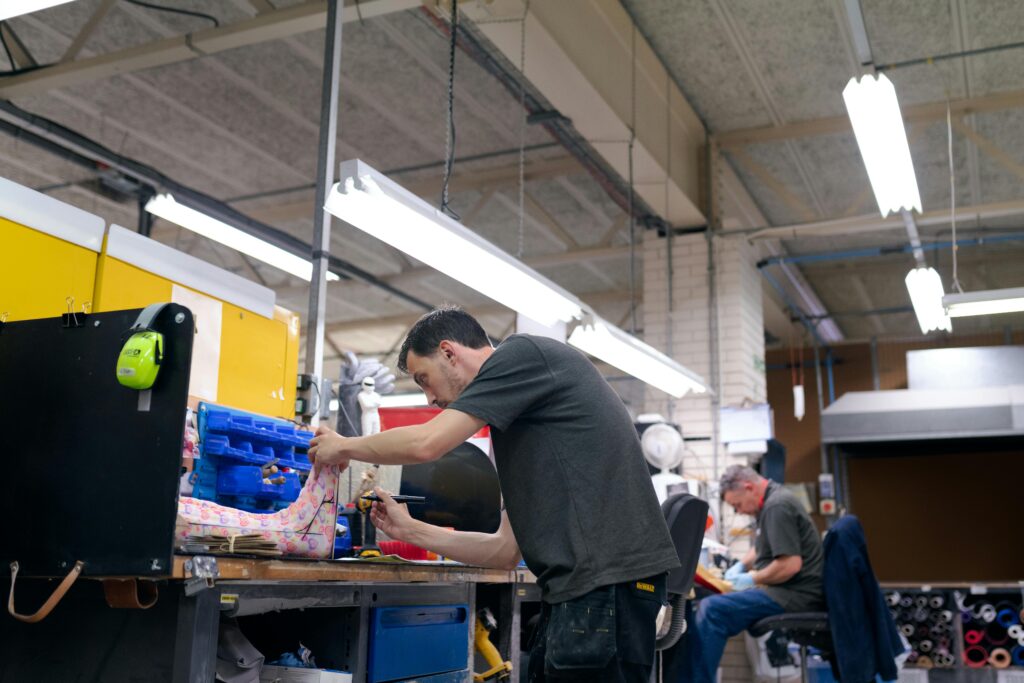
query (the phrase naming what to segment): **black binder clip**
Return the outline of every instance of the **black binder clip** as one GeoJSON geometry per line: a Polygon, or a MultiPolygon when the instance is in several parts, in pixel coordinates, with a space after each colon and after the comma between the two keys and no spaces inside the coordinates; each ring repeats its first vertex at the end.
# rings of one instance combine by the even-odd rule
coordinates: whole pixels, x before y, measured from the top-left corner
{"type": "Polygon", "coordinates": [[[74,311],[74,298],[69,296],[66,300],[69,310],[61,315],[63,328],[76,328],[84,326],[86,318],[88,317],[88,310],[91,302],[83,302],[81,314],[74,311]]]}

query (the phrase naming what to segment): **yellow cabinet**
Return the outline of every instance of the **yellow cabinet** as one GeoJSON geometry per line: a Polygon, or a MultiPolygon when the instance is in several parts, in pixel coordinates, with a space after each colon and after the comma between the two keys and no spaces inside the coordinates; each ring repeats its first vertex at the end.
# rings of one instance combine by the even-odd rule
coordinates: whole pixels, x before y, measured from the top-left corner
{"type": "Polygon", "coordinates": [[[100,258],[94,298],[95,311],[105,311],[138,308],[161,301],[172,301],[189,307],[197,317],[190,394],[201,399],[275,417],[293,418],[299,341],[299,316],[274,304],[274,293],[268,289],[155,241],[113,225],[100,258]]]}
{"type": "Polygon", "coordinates": [[[79,312],[92,301],[97,260],[105,226],[101,218],[0,177],[0,317],[11,321],[58,316],[68,311],[69,303],[73,302],[74,310],[79,312]]]}

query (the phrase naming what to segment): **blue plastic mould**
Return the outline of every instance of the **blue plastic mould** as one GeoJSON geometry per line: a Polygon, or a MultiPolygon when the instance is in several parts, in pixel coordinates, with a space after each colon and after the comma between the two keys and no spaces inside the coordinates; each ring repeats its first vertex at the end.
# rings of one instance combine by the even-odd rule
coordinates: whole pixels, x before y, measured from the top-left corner
{"type": "Polygon", "coordinates": [[[308,472],[311,468],[307,453],[312,433],[296,429],[294,424],[284,420],[270,418],[212,404],[200,403],[198,414],[200,457],[195,464],[196,478],[192,496],[253,512],[271,512],[284,508],[297,498],[302,486],[300,475],[308,472]],[[283,484],[265,484],[261,468],[275,461],[278,467],[291,470],[270,475],[271,479],[286,478],[283,484]]]}

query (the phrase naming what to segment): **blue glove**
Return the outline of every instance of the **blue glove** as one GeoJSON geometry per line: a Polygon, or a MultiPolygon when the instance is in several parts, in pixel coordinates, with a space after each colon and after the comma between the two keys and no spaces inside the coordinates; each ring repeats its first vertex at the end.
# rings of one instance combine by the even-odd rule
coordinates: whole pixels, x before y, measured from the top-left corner
{"type": "Polygon", "coordinates": [[[732,586],[734,591],[742,591],[754,588],[755,585],[752,572],[744,572],[732,580],[732,586]]]}
{"type": "Polygon", "coordinates": [[[732,582],[740,575],[746,572],[746,569],[742,561],[737,561],[725,572],[724,576],[725,580],[732,582]]]}

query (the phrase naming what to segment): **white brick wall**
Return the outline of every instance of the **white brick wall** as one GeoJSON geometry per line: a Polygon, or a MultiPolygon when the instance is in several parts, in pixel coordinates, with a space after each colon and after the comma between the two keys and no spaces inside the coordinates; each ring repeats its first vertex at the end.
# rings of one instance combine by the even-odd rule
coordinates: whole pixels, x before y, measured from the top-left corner
{"type": "MultiPolygon", "coordinates": [[[[666,353],[711,383],[711,360],[707,242],[703,233],[673,238],[672,252],[673,276],[671,314],[668,307],[667,241],[650,230],[643,237],[643,325],[645,341],[666,353]]],[[[715,244],[718,308],[719,379],[721,406],[738,404],[747,399],[757,402],[766,401],[762,307],[761,302],[761,277],[756,268],[757,254],[747,241],[716,239],[715,244]]],[[[644,412],[657,412],[668,415],[681,425],[686,437],[706,437],[708,441],[688,441],[683,472],[702,478],[715,479],[719,473],[712,471],[712,404],[709,395],[690,395],[672,402],[660,391],[647,389],[644,412]]],[[[719,451],[719,469],[726,467],[732,460],[724,455],[724,448],[719,451]]]]}

